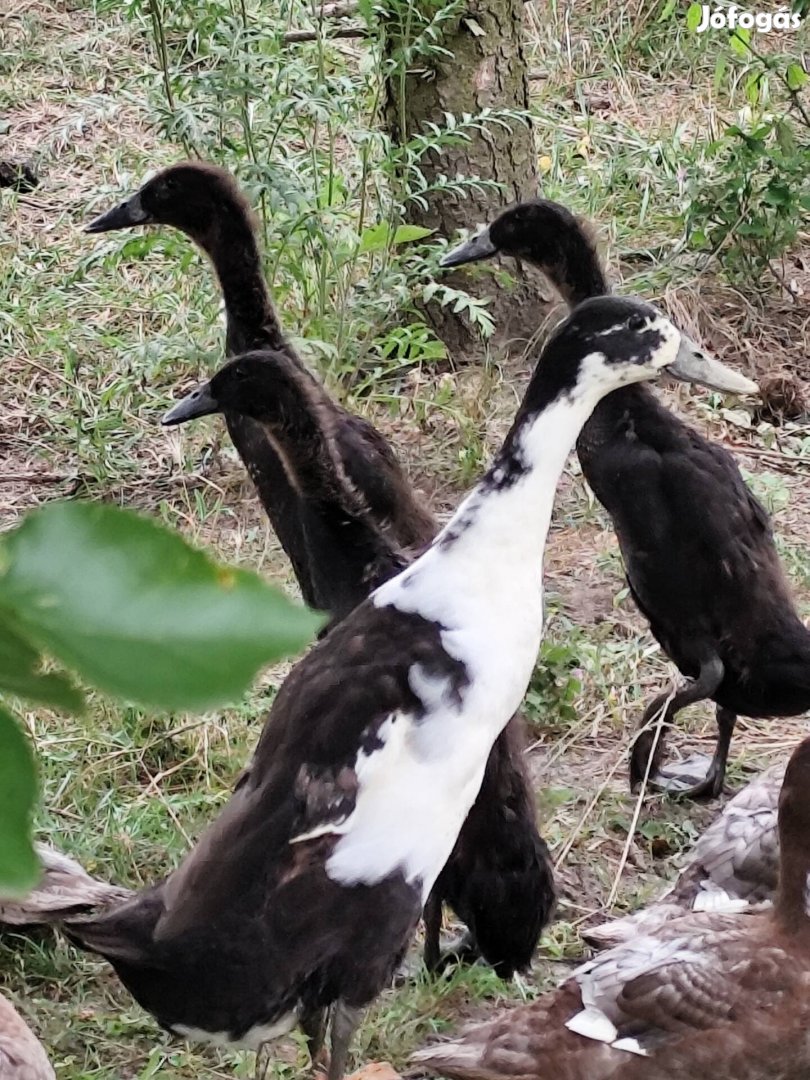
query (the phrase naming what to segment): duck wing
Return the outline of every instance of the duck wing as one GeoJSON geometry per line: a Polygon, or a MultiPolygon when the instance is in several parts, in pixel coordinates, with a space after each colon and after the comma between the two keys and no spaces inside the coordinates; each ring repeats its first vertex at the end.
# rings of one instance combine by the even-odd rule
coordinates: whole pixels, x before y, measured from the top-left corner
{"type": "Polygon", "coordinates": [[[743,911],[771,901],[778,880],[779,854],[777,827],[777,804],[787,763],[780,763],[767,769],[732,798],[719,816],[698,839],[676,881],[658,901],[631,915],[589,929],[582,935],[588,943],[598,948],[612,947],[638,934],[654,934],[665,922],[691,911],[743,911]]]}

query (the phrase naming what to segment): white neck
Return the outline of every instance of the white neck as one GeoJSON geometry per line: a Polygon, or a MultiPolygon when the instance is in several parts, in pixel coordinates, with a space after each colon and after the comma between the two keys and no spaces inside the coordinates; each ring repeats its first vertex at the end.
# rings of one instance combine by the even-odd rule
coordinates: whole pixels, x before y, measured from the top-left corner
{"type": "Polygon", "coordinates": [[[480,591],[495,605],[500,607],[499,588],[517,595],[529,582],[541,586],[543,553],[557,485],[569,453],[598,399],[598,395],[577,390],[571,397],[558,398],[515,432],[509,443],[525,469],[512,483],[502,482],[506,459],[503,450],[480,483],[470,493],[435,539],[430,549],[405,572],[376,591],[375,602],[379,607],[392,602],[400,609],[413,611],[448,625],[450,592],[458,588],[468,599],[471,591],[480,591]]]}

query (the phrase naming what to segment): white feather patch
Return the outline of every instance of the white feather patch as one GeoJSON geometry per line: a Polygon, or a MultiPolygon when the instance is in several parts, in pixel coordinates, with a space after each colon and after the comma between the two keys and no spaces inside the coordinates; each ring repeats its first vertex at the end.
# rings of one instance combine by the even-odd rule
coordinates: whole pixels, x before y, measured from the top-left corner
{"type": "Polygon", "coordinates": [[[612,1044],[616,1041],[618,1034],[616,1027],[604,1013],[594,1006],[587,1006],[569,1019],[565,1025],[568,1029],[575,1033],[596,1041],[612,1044]]]}
{"type": "Polygon", "coordinates": [[[746,911],[751,906],[747,900],[729,895],[725,890],[716,888],[707,888],[697,894],[692,905],[692,910],[696,912],[705,912],[735,914],[746,911]]]}
{"type": "Polygon", "coordinates": [[[616,1041],[612,1044],[612,1048],[641,1056],[649,1056],[647,1051],[639,1043],[637,1039],[626,1037],[616,1041]]]}

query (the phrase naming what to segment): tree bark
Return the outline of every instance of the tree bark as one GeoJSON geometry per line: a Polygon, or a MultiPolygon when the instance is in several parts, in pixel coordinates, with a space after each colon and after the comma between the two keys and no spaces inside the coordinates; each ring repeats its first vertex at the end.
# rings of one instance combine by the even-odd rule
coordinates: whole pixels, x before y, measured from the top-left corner
{"type": "MultiPolygon", "coordinates": [[[[528,70],[524,46],[524,0],[468,0],[460,15],[445,24],[441,44],[452,56],[417,57],[404,78],[395,74],[388,80],[386,117],[389,134],[398,146],[425,130],[429,121],[444,129],[448,112],[458,119],[464,114],[478,115],[483,109],[529,111],[528,70]]],[[[472,131],[468,142],[425,155],[419,165],[429,185],[441,177],[476,176],[503,184],[503,190],[470,191],[463,195],[441,190],[427,194],[427,208],[409,200],[406,210],[409,221],[432,229],[452,241],[461,229],[473,230],[494,218],[507,204],[537,195],[536,155],[532,127],[512,119],[510,131],[497,124],[488,124],[483,132],[472,131]]],[[[496,340],[500,344],[519,340],[521,348],[539,324],[537,274],[528,279],[514,263],[510,266],[517,279],[514,289],[495,283],[490,271],[471,277],[464,269],[444,276],[442,280],[479,298],[490,297],[489,310],[496,322],[496,340]]],[[[484,349],[478,332],[470,327],[469,319],[431,301],[424,314],[454,359],[475,358],[484,349]]],[[[399,17],[397,30],[389,22],[386,50],[396,69],[404,45],[399,17]]],[[[431,0],[409,0],[416,5],[429,5],[431,0]]]]}

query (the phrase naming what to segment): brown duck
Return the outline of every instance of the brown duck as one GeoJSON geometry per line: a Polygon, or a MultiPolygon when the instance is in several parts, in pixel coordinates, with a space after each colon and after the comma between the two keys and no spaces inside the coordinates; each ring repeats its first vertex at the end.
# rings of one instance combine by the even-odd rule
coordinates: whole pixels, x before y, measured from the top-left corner
{"type": "Polygon", "coordinates": [[[420,1051],[415,1060],[441,1075],[466,1080],[692,1080],[805,1080],[810,1074],[810,994],[810,921],[805,908],[805,891],[810,862],[810,738],[800,744],[789,762],[779,800],[780,876],[773,909],[757,914],[694,913],[667,922],[648,935],[641,932],[578,969],[559,989],[528,1006],[519,1007],[453,1041],[420,1051]]]}
{"type": "Polygon", "coordinates": [[[55,1080],[55,1075],[42,1046],[26,1023],[7,999],[0,995],[0,1080],[55,1080]]]}

